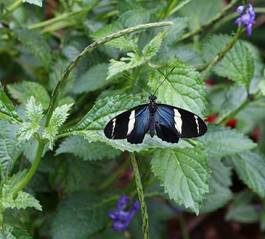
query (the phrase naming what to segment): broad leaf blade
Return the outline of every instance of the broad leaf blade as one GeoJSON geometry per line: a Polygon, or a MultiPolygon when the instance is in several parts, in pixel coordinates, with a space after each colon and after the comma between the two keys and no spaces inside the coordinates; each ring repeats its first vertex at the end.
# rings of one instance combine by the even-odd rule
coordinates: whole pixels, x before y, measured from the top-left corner
{"type": "Polygon", "coordinates": [[[152,170],[155,176],[158,177],[166,192],[172,200],[173,200],[177,203],[185,206],[198,214],[200,205],[205,197],[205,194],[209,191],[208,186],[208,180],[209,174],[208,170],[207,159],[203,151],[199,148],[187,148],[185,149],[178,149],[156,150],[154,151],[153,158],[151,162],[152,166],[152,170]]]}

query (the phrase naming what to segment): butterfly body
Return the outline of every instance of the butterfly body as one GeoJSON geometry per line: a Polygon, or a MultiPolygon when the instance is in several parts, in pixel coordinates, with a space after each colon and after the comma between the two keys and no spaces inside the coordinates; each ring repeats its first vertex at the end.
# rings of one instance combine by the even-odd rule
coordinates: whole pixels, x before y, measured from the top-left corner
{"type": "Polygon", "coordinates": [[[198,116],[186,110],[169,105],[156,103],[156,96],[152,95],[149,98],[149,104],[140,105],[135,107],[116,116],[116,117],[109,121],[104,130],[104,133],[107,138],[114,139],[127,139],[128,142],[135,144],[142,143],[146,133],[148,132],[152,138],[155,134],[164,141],[171,143],[177,143],[180,138],[189,138],[201,136],[207,131],[207,127],[203,120],[198,116]]]}

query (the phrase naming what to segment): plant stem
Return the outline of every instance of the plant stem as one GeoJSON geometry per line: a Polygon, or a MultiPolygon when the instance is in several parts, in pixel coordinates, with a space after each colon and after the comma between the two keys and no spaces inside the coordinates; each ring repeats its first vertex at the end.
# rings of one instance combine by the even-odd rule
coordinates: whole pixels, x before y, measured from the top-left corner
{"type": "Polygon", "coordinates": [[[177,41],[179,42],[185,40],[186,40],[193,37],[198,34],[199,34],[208,29],[214,25],[225,16],[227,12],[231,10],[236,4],[239,1],[237,0],[232,0],[223,10],[222,12],[217,15],[217,16],[207,23],[203,25],[197,29],[184,35],[182,35],[184,36],[177,41]]]}
{"type": "Polygon", "coordinates": [[[100,39],[87,46],[78,56],[74,58],[72,62],[67,66],[61,78],[58,82],[53,92],[49,107],[48,108],[46,124],[46,126],[48,125],[53,111],[55,109],[60,91],[63,85],[68,78],[69,75],[74,68],[83,57],[90,52],[96,48],[112,40],[128,34],[134,32],[143,30],[151,28],[167,26],[171,26],[174,24],[173,23],[169,21],[164,21],[166,22],[160,22],[144,24],[129,28],[119,31],[107,36],[100,39]]]}
{"type": "Polygon", "coordinates": [[[149,239],[149,226],[147,208],[145,202],[143,188],[141,180],[141,178],[138,166],[137,161],[135,157],[134,153],[130,153],[130,158],[134,173],[135,180],[136,186],[137,191],[139,200],[141,205],[142,223],[142,228],[144,236],[144,239],[149,239]]]}
{"type": "Polygon", "coordinates": [[[25,188],[33,176],[36,172],[36,170],[37,170],[41,160],[41,156],[42,156],[45,145],[45,142],[41,141],[39,141],[35,156],[35,158],[32,164],[30,169],[26,175],[15,188],[13,194],[16,198],[17,193],[25,188]]]}
{"type": "Polygon", "coordinates": [[[239,27],[237,30],[236,34],[234,36],[231,41],[227,43],[227,44],[213,59],[202,67],[198,69],[200,71],[205,73],[209,72],[210,69],[216,65],[219,61],[223,59],[223,58],[230,49],[234,46],[238,39],[242,31],[242,28],[239,27]]]}
{"type": "Polygon", "coordinates": [[[7,7],[2,17],[6,17],[7,16],[14,11],[22,4],[22,0],[16,0],[16,1],[7,7]]]}
{"type": "Polygon", "coordinates": [[[184,239],[189,239],[189,235],[187,229],[185,219],[182,212],[181,214],[180,212],[179,217],[180,226],[182,235],[182,237],[184,239]]]}

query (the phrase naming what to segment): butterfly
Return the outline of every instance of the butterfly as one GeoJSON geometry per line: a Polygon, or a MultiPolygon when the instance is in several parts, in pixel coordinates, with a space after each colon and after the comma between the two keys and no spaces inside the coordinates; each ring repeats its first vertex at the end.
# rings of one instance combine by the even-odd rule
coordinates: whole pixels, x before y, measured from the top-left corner
{"type": "Polygon", "coordinates": [[[127,139],[127,141],[133,144],[139,144],[143,142],[146,133],[149,132],[152,138],[155,134],[162,140],[171,143],[178,143],[179,138],[191,138],[201,136],[207,132],[207,127],[204,121],[200,117],[193,113],[184,109],[169,105],[156,103],[157,96],[153,95],[149,95],[149,104],[145,104],[137,106],[116,116],[108,122],[104,130],[105,136],[110,139],[127,139]]]}

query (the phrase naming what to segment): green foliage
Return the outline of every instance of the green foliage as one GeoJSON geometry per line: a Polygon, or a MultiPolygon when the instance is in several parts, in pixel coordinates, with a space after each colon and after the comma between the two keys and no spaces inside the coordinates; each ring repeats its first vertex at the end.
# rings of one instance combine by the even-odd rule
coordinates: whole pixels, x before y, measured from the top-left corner
{"type": "Polygon", "coordinates": [[[4,121],[1,121],[0,124],[1,131],[0,132],[0,157],[1,179],[4,180],[11,171],[15,163],[19,156],[22,152],[22,148],[17,139],[16,136],[18,128],[4,121]]]}
{"type": "Polygon", "coordinates": [[[203,82],[198,72],[192,67],[178,61],[170,65],[161,69],[161,73],[159,72],[154,72],[154,75],[151,75],[149,82],[151,88],[154,92],[157,88],[165,78],[167,76],[165,81],[159,88],[156,93],[159,101],[164,103],[173,105],[189,110],[203,116],[205,109],[205,91],[203,82]]]}
{"type": "Polygon", "coordinates": [[[24,2],[36,5],[40,7],[42,7],[42,0],[22,0],[22,2],[24,2]]]}
{"type": "Polygon", "coordinates": [[[112,59],[109,67],[107,79],[109,79],[125,71],[127,71],[133,69],[142,65],[147,62],[153,57],[155,56],[159,49],[161,45],[163,39],[165,35],[165,32],[161,32],[163,33],[160,33],[156,36],[143,48],[142,53],[141,55],[135,52],[131,52],[127,53],[127,57],[123,57],[118,61],[112,59]]]}
{"type": "Polygon", "coordinates": [[[205,149],[207,153],[210,157],[217,158],[248,151],[256,147],[256,144],[251,140],[241,133],[234,129],[225,128],[221,126],[215,126],[209,125],[208,133],[199,140],[205,145],[205,149]]]}
{"type": "MultiPolygon", "coordinates": [[[[252,55],[250,51],[244,42],[238,41],[235,45],[225,56],[214,68],[215,73],[220,76],[229,78],[231,80],[243,85],[248,89],[251,81],[254,75],[254,60],[252,55]]],[[[231,39],[231,37],[224,35],[214,35],[207,40],[204,45],[204,57],[206,61],[213,59],[225,46],[231,39]]]]}
{"type": "Polygon", "coordinates": [[[87,238],[97,231],[103,228],[107,222],[106,213],[106,204],[101,198],[102,202],[97,196],[84,193],[75,193],[61,203],[55,216],[52,223],[51,234],[52,232],[52,238],[57,239],[63,238],[66,239],[83,239],[87,238]]]}
{"type": "Polygon", "coordinates": [[[232,199],[233,195],[230,189],[228,188],[232,185],[231,178],[231,168],[227,167],[219,160],[215,159],[211,159],[208,163],[209,163],[209,167],[211,172],[211,175],[209,179],[209,194],[207,194],[206,198],[203,203],[203,205],[200,209],[200,213],[210,212],[222,207],[231,199],[232,199]]]}
{"type": "Polygon", "coordinates": [[[48,125],[49,126],[45,127],[43,135],[44,138],[48,139],[50,149],[52,149],[55,138],[60,128],[66,120],[69,115],[69,112],[72,106],[72,104],[69,105],[65,104],[66,105],[59,106],[55,109],[52,115],[48,125]]]}
{"type": "Polygon", "coordinates": [[[84,160],[94,160],[111,159],[117,157],[120,153],[119,151],[105,144],[97,142],[93,143],[89,143],[88,141],[81,137],[77,136],[73,136],[68,138],[62,142],[62,143],[56,152],[56,154],[69,153],[71,153],[76,156],[84,160]]]}
{"type": "Polygon", "coordinates": [[[36,101],[41,103],[42,107],[45,109],[47,108],[49,104],[50,98],[45,88],[41,85],[35,82],[23,81],[24,82],[8,85],[8,90],[14,99],[18,100],[21,104],[26,104],[27,102],[30,98],[32,95],[36,100],[36,101]]]}
{"type": "Polygon", "coordinates": [[[40,103],[38,105],[34,97],[31,97],[28,101],[26,105],[26,109],[25,113],[26,119],[27,121],[22,123],[19,130],[18,135],[18,139],[22,141],[24,140],[28,140],[33,137],[34,134],[39,130],[40,126],[40,122],[43,116],[43,109],[40,103]]]}
{"type": "Polygon", "coordinates": [[[185,206],[198,214],[200,205],[205,197],[205,195],[209,190],[208,185],[208,181],[209,173],[206,156],[199,146],[195,148],[190,148],[175,150],[171,149],[165,150],[155,150],[154,155],[152,161],[152,170],[156,177],[158,177],[166,192],[172,200],[173,199],[177,203],[185,206]]]}
{"type": "Polygon", "coordinates": [[[257,153],[251,152],[246,152],[232,157],[232,162],[235,169],[241,180],[251,189],[262,197],[264,197],[265,195],[265,190],[264,188],[265,184],[264,180],[265,180],[264,172],[265,166],[265,159],[263,155],[257,153]]]}

